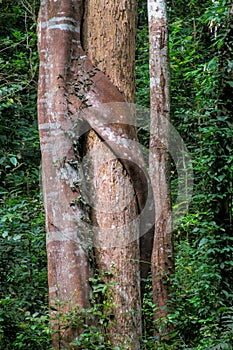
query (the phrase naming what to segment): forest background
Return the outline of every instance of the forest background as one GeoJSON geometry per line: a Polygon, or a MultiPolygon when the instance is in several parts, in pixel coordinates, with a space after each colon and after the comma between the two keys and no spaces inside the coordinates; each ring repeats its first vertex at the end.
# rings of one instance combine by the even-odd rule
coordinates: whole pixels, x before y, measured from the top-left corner
{"type": "MultiPolygon", "coordinates": [[[[230,1],[178,1],[168,0],[170,47],[171,88],[172,107],[171,121],[182,137],[191,156],[194,175],[194,188],[188,214],[181,216],[174,232],[176,273],[172,282],[173,286],[171,301],[175,306],[167,321],[174,324],[175,331],[165,343],[158,345],[158,349],[233,349],[233,310],[232,303],[233,269],[232,191],[233,169],[232,140],[232,108],[233,64],[232,57],[233,9],[230,1]]],[[[40,181],[40,151],[37,124],[37,97],[38,63],[36,27],[39,0],[21,0],[17,4],[12,0],[1,0],[0,7],[0,199],[0,349],[51,349],[50,340],[44,217],[40,181]]],[[[145,1],[138,1],[138,29],[136,59],[137,104],[149,108],[150,103],[148,26],[147,19],[147,5],[145,1]]],[[[152,302],[152,292],[149,280],[143,303],[144,329],[141,349],[150,349],[154,346],[152,314],[155,307],[152,302]]],[[[79,349],[108,349],[101,336],[91,329],[85,329],[79,349]]],[[[177,194],[177,174],[175,165],[171,163],[171,184],[173,204],[177,194]]],[[[147,145],[149,133],[143,128],[139,134],[141,144],[147,145]]],[[[104,293],[103,284],[97,279],[95,293],[104,293]]],[[[98,307],[94,304],[92,312],[97,312],[98,307]]]]}

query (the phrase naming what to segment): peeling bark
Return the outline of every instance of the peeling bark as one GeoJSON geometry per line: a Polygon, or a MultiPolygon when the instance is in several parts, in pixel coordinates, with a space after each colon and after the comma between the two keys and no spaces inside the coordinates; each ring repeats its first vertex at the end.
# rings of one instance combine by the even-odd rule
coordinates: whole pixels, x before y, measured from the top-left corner
{"type": "Polygon", "coordinates": [[[163,320],[168,314],[167,306],[169,299],[169,288],[170,278],[174,270],[173,246],[171,214],[171,208],[168,169],[169,128],[170,100],[170,94],[169,90],[170,84],[169,64],[168,41],[168,28],[167,21],[166,4],[165,0],[148,0],[149,39],[150,41],[150,95],[151,101],[150,105],[151,109],[150,166],[150,174],[153,190],[155,206],[155,225],[154,242],[152,254],[152,277],[153,301],[157,305],[158,309],[155,315],[156,323],[155,335],[162,336],[170,330],[166,327],[163,327],[163,320]]]}

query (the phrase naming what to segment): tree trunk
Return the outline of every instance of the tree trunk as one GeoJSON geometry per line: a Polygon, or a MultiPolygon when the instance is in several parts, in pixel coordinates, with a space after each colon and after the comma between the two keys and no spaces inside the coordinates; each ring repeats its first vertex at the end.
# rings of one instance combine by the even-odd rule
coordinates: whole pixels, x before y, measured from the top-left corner
{"type": "MultiPolygon", "coordinates": [[[[90,131],[87,141],[87,152],[89,156],[89,169],[93,173],[89,175],[94,179],[91,197],[94,204],[92,215],[92,221],[96,228],[94,236],[96,260],[100,274],[106,284],[112,285],[106,298],[111,310],[113,319],[109,323],[106,331],[112,347],[125,345],[130,349],[140,349],[139,339],[141,335],[140,275],[139,266],[140,255],[139,246],[139,229],[137,200],[131,179],[121,162],[116,157],[106,144],[102,142],[96,133],[90,131]]],[[[109,77],[111,81],[119,90],[127,102],[135,102],[135,79],[134,64],[136,28],[136,1],[107,1],[102,1],[86,1],[85,8],[83,38],[84,48],[92,62],[109,77]]]]}
{"type": "MultiPolygon", "coordinates": [[[[83,231],[81,216],[83,215],[82,208],[72,204],[79,194],[79,189],[73,190],[75,181],[81,176],[75,167],[77,159],[73,146],[73,139],[66,134],[72,127],[72,121],[69,117],[68,98],[65,94],[66,88],[66,78],[69,73],[70,56],[69,52],[72,38],[78,34],[78,30],[74,33],[74,25],[69,32],[66,17],[70,17],[69,1],[63,1],[63,5],[58,6],[54,1],[41,1],[41,5],[38,23],[38,35],[40,63],[38,98],[38,111],[42,161],[42,179],[46,220],[47,242],[49,300],[52,308],[51,315],[52,328],[56,333],[53,337],[53,348],[58,349],[65,348],[77,335],[77,330],[71,327],[66,329],[65,315],[67,315],[77,307],[83,308],[88,306],[89,294],[88,277],[89,279],[88,252],[82,245],[79,233],[83,231]],[[62,26],[67,26],[67,30],[63,30],[62,26]],[[60,16],[62,10],[64,18],[60,16]]],[[[77,7],[76,12],[70,16],[80,22],[80,8],[77,7]]],[[[68,25],[72,26],[72,20],[68,25]]],[[[81,49],[77,48],[78,54],[81,49]]]]}
{"type": "Polygon", "coordinates": [[[148,0],[148,13],[149,29],[150,51],[150,84],[151,114],[150,159],[150,174],[153,190],[155,206],[155,223],[154,242],[152,254],[152,278],[153,300],[158,309],[155,315],[156,323],[155,334],[160,337],[168,331],[163,319],[167,316],[168,312],[167,306],[169,298],[169,287],[170,277],[174,268],[172,233],[171,210],[168,169],[169,125],[170,102],[169,89],[170,84],[169,73],[168,32],[166,5],[164,0],[148,0]]]}
{"type": "MultiPolygon", "coordinates": [[[[51,322],[54,331],[53,344],[54,349],[67,349],[72,348],[71,342],[80,334],[80,324],[72,324],[71,312],[76,308],[82,309],[89,306],[89,294],[90,254],[93,244],[97,247],[97,260],[103,272],[105,261],[101,254],[106,254],[106,250],[98,250],[104,238],[103,247],[111,245],[106,262],[109,269],[109,254],[113,254],[112,259],[117,268],[111,267],[119,285],[116,289],[122,293],[114,292],[116,301],[122,308],[122,312],[115,307],[113,309],[118,321],[110,330],[123,332],[124,343],[129,340],[130,347],[138,348],[138,339],[140,332],[140,321],[138,275],[138,241],[137,220],[131,220],[145,207],[148,193],[146,172],[141,161],[140,149],[136,140],[136,132],[134,124],[130,120],[132,114],[129,107],[124,103],[124,97],[104,73],[94,67],[82,47],[80,37],[83,15],[83,2],[79,0],[65,0],[61,1],[42,0],[38,22],[38,38],[40,62],[38,100],[38,116],[42,157],[42,177],[46,218],[48,267],[49,298],[52,309],[51,322]],[[108,205],[105,200],[110,190],[108,186],[104,197],[99,190],[95,194],[98,200],[89,217],[91,202],[86,203],[93,193],[88,187],[90,181],[85,179],[85,151],[93,145],[91,140],[84,144],[86,138],[82,136],[91,129],[104,141],[115,157],[121,159],[122,168],[115,159],[106,161],[110,164],[107,176],[111,176],[109,180],[115,183],[112,190],[113,196],[109,201],[121,205],[120,200],[130,193],[124,216],[121,207],[115,214],[111,212],[107,218],[107,231],[101,230],[106,228],[103,215],[99,210],[99,203],[108,205]],[[122,233],[129,223],[130,228],[126,233],[124,240],[120,234],[120,243],[117,248],[114,239],[117,233],[122,233]],[[114,237],[102,237],[102,232],[109,233],[109,228],[114,237]],[[121,248],[125,242],[127,247],[120,260],[121,248]],[[105,103],[104,113],[99,113],[98,107],[105,103]],[[117,176],[121,176],[124,184],[123,191],[117,176]],[[98,231],[94,242],[92,240],[92,233],[98,231]],[[116,230],[110,221],[116,219],[116,230]],[[115,103],[114,109],[107,103],[115,103]],[[124,268],[126,264],[131,266],[129,270],[124,268]],[[136,195],[138,207],[134,204],[136,195]],[[115,270],[123,268],[118,274],[115,270]],[[121,196],[117,200],[118,190],[121,196]],[[92,224],[88,219],[94,219],[92,224]],[[124,325],[127,329],[123,330],[124,325]]],[[[105,192],[103,178],[97,179],[105,192]]],[[[94,163],[92,174],[97,175],[97,168],[94,163]]],[[[118,343],[115,336],[111,335],[112,341],[118,343]]],[[[102,166],[99,170],[106,170],[102,166]]],[[[104,208],[105,213],[109,210],[104,208]]]]}

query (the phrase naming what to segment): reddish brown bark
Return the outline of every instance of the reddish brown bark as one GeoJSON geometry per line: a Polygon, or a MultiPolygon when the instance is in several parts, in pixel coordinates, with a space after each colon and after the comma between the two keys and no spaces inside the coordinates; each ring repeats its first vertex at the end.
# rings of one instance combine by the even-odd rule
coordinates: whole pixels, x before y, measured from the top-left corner
{"type": "Polygon", "coordinates": [[[56,3],[52,1],[42,1],[39,18],[39,36],[40,74],[38,94],[38,111],[42,160],[42,176],[46,219],[47,241],[49,299],[53,310],[51,319],[54,330],[58,332],[53,339],[53,345],[55,349],[60,349],[74,339],[77,334],[77,330],[69,328],[66,331],[63,327],[64,320],[58,315],[67,315],[77,304],[81,308],[88,306],[89,292],[88,282],[89,274],[88,258],[87,253],[82,247],[78,234],[78,229],[75,219],[79,220],[81,213],[79,207],[70,205],[77,195],[71,188],[74,170],[70,165],[76,158],[71,138],[67,137],[66,132],[72,126],[68,115],[67,100],[65,93],[65,78],[69,73],[70,47],[73,37],[73,31],[58,29],[62,24],[73,25],[68,19],[56,20],[59,11],[65,13],[65,17],[70,17],[79,22],[80,18],[80,6],[73,11],[72,7],[68,6],[69,2],[56,3]]]}

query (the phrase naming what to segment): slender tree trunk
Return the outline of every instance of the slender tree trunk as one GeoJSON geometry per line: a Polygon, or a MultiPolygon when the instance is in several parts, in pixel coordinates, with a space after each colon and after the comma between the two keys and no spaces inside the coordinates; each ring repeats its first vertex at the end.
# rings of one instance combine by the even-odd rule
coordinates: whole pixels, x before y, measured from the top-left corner
{"type": "Polygon", "coordinates": [[[170,103],[169,88],[170,84],[169,73],[168,30],[166,8],[166,4],[164,0],[148,0],[149,39],[150,41],[150,75],[151,121],[150,154],[150,174],[153,190],[155,206],[155,225],[154,242],[152,254],[152,277],[153,301],[157,305],[158,309],[155,315],[156,323],[155,334],[160,337],[168,331],[167,327],[163,328],[163,319],[167,316],[168,312],[167,306],[169,298],[169,280],[174,268],[171,215],[171,206],[168,173],[169,123],[170,103]]]}
{"type": "MultiPolygon", "coordinates": [[[[90,132],[87,141],[87,148],[90,158],[89,169],[94,173],[90,175],[94,180],[92,188],[92,196],[95,207],[92,213],[92,219],[97,228],[95,232],[95,253],[99,272],[106,284],[113,284],[108,293],[107,301],[110,305],[113,318],[106,329],[112,347],[125,345],[130,349],[140,349],[139,339],[141,335],[140,274],[139,267],[140,254],[139,247],[139,230],[137,198],[129,175],[120,162],[106,144],[102,142],[96,133],[90,132]]],[[[122,93],[126,101],[135,102],[135,79],[134,64],[136,28],[136,0],[131,0],[127,2],[121,0],[101,1],[88,1],[85,4],[83,39],[85,50],[93,63],[108,76],[111,81],[122,93]]]]}

